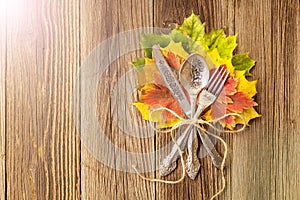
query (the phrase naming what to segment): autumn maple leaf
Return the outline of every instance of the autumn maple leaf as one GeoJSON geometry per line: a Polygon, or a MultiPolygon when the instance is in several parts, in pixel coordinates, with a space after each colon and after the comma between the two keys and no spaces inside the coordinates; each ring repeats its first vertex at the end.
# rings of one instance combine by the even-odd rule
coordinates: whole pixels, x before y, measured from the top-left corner
{"type": "MultiPolygon", "coordinates": [[[[225,85],[223,90],[217,100],[202,117],[208,121],[219,118],[229,113],[237,113],[244,117],[245,121],[237,117],[229,116],[219,122],[224,126],[232,130],[238,124],[242,124],[246,121],[247,126],[250,120],[261,116],[254,108],[257,104],[253,99],[257,92],[256,87],[257,80],[249,81],[246,77],[251,75],[250,70],[255,65],[255,61],[249,57],[249,53],[233,54],[237,44],[236,40],[237,35],[227,36],[223,29],[213,30],[209,33],[205,33],[205,23],[201,22],[198,16],[193,14],[184,20],[183,24],[179,26],[168,34],[143,34],[141,44],[146,57],[131,62],[135,66],[138,84],[142,93],[138,102],[132,104],[138,108],[144,120],[149,120],[150,109],[155,105],[163,106],[173,110],[179,114],[182,114],[180,107],[172,95],[167,89],[153,58],[151,47],[155,44],[160,46],[160,50],[174,73],[175,77],[178,77],[178,72],[183,61],[192,53],[196,53],[202,56],[206,61],[209,68],[214,68],[214,66],[221,66],[225,65],[230,76],[225,85]]],[[[171,126],[175,119],[170,113],[165,112],[160,114],[170,123],[164,126],[171,126]]],[[[163,120],[156,116],[152,121],[159,122],[163,120]]]]}
{"type": "MultiPolygon", "coordinates": [[[[143,118],[149,120],[149,115],[152,108],[160,107],[164,107],[169,109],[173,111],[179,115],[180,116],[184,116],[184,114],[180,106],[173,96],[171,92],[164,86],[158,84],[152,83],[145,85],[138,90],[142,93],[139,99],[139,102],[136,102],[132,105],[135,105],[142,114],[143,118]],[[146,106],[147,110],[145,108],[146,106]]],[[[163,111],[160,116],[156,116],[153,121],[159,122],[161,127],[163,128],[172,126],[173,124],[177,122],[176,118],[174,115],[167,111],[163,111]]]]}
{"type": "Polygon", "coordinates": [[[182,62],[179,56],[176,55],[170,51],[168,51],[167,56],[165,58],[169,65],[169,66],[173,68],[177,71],[179,71],[180,67],[182,63],[182,62]]]}
{"type": "MultiPolygon", "coordinates": [[[[230,76],[226,82],[222,91],[216,102],[211,106],[210,110],[205,113],[203,117],[207,120],[210,120],[219,118],[229,113],[236,113],[240,114],[244,116],[245,115],[244,111],[249,109],[257,105],[257,104],[249,94],[243,92],[238,89],[239,78],[237,78],[233,75],[231,76],[230,76]]],[[[236,125],[237,124],[236,117],[230,116],[229,116],[222,120],[221,119],[221,124],[225,127],[230,128],[228,129],[233,129],[236,125]]],[[[252,117],[245,116],[247,124],[250,119],[260,116],[255,112],[252,117]]]]}
{"type": "MultiPolygon", "coordinates": [[[[153,58],[144,58],[143,62],[139,59],[132,64],[136,67],[138,83],[140,86],[139,90],[141,94],[138,102],[132,103],[140,112],[144,120],[149,120],[150,110],[155,107],[160,106],[165,107],[172,110],[181,116],[184,116],[183,112],[180,106],[173,96],[171,92],[167,89],[153,58]]],[[[180,43],[177,43],[172,42],[164,48],[160,48],[163,54],[171,69],[173,69],[174,75],[176,77],[178,77],[178,72],[182,63],[184,62],[184,58],[187,54],[182,47],[180,43]],[[169,49],[174,49],[174,51],[170,51],[169,49]]],[[[163,111],[160,115],[155,115],[152,120],[159,123],[157,127],[163,128],[170,127],[175,124],[178,120],[174,115],[167,111],[163,111]]]]}

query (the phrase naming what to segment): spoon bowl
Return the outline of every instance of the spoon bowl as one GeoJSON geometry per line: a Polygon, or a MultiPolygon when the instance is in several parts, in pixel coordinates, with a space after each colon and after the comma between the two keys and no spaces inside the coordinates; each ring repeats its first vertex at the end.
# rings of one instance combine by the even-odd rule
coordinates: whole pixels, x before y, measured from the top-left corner
{"type": "Polygon", "coordinates": [[[186,89],[189,94],[193,96],[198,95],[201,90],[205,87],[208,81],[209,77],[209,69],[207,64],[205,60],[201,55],[197,54],[191,54],[184,62],[181,66],[180,68],[179,75],[179,79],[184,88],[186,89]]]}

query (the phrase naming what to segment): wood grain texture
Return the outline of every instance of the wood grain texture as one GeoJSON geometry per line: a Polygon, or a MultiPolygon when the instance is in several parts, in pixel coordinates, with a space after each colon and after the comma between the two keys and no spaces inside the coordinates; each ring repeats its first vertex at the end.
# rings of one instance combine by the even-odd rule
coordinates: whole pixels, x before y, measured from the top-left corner
{"type": "Polygon", "coordinates": [[[80,161],[79,144],[76,138],[76,132],[72,117],[71,102],[74,85],[73,81],[79,66],[79,1],[39,1],[29,0],[20,2],[18,13],[8,19],[7,24],[7,77],[7,110],[6,114],[7,156],[6,163],[7,169],[7,199],[75,199],[80,197],[80,161]]]}
{"type": "MultiPolygon", "coordinates": [[[[80,77],[81,68],[93,50],[102,42],[119,33],[141,27],[164,27],[164,22],[182,23],[183,19],[193,12],[199,15],[202,21],[206,23],[206,31],[223,28],[227,34],[238,34],[238,46],[235,53],[250,52],[250,56],[257,61],[256,66],[252,71],[254,79],[258,79],[256,100],[259,105],[256,109],[264,116],[251,122],[251,126],[239,135],[222,135],[229,147],[229,154],[225,170],[227,186],[224,192],[217,198],[238,200],[257,199],[283,199],[292,200],[300,198],[300,140],[299,105],[300,83],[299,50],[300,46],[299,33],[299,0],[258,1],[234,0],[224,1],[220,0],[208,1],[200,0],[184,1],[168,0],[140,1],[136,0],[114,1],[102,0],[98,1],[86,0],[24,0],[19,2],[18,6],[5,8],[5,13],[0,14],[0,199],[169,199],[209,199],[221,186],[220,172],[214,168],[208,157],[201,159],[202,168],[195,181],[187,179],[176,185],[169,185],[144,181],[135,174],[116,170],[120,156],[117,150],[107,150],[109,167],[99,161],[82,140],[84,132],[82,123],[89,123],[89,119],[96,113],[99,124],[108,138],[115,146],[130,152],[149,152],[158,150],[168,142],[170,138],[158,135],[144,139],[133,137],[125,134],[113,120],[113,115],[122,116],[122,110],[109,98],[121,77],[131,69],[129,62],[142,55],[140,49],[123,55],[117,51],[118,59],[112,60],[112,50],[108,48],[107,59],[111,64],[103,73],[96,89],[90,87],[80,77]],[[84,115],[82,110],[90,106],[88,99],[79,95],[92,89],[97,100],[95,113],[84,115]],[[74,94],[80,100],[74,105],[74,94]]],[[[126,100],[122,94],[130,91],[117,89],[117,103],[126,100]]],[[[175,179],[181,176],[181,166],[165,179],[175,179]]],[[[159,172],[149,172],[144,175],[151,177],[159,177],[159,172]]],[[[130,158],[124,157],[123,165],[131,165],[130,158]]],[[[117,40],[113,45],[122,46],[122,40],[117,40]]],[[[223,148],[218,142],[217,149],[222,152],[223,148]]],[[[140,125],[146,124],[140,119],[136,119],[140,125]]],[[[98,140],[96,135],[90,140],[98,140]]]]}
{"type": "Polygon", "coordinates": [[[6,72],[6,9],[1,9],[2,13],[0,15],[0,200],[4,200],[6,195],[6,168],[5,161],[6,135],[6,116],[5,118],[6,112],[6,78],[5,80],[6,72]]]}
{"type": "MultiPolygon", "coordinates": [[[[81,57],[83,62],[88,56],[92,49],[96,47],[101,43],[122,32],[137,28],[152,26],[152,1],[102,1],[96,2],[87,0],[82,2],[81,7],[81,29],[82,37],[81,44],[82,44],[81,57]]],[[[111,151],[107,150],[108,159],[112,160],[112,169],[98,161],[88,150],[92,147],[82,145],[81,158],[82,162],[81,171],[82,199],[137,199],[141,198],[150,199],[155,199],[155,184],[144,181],[134,174],[114,170],[117,164],[116,160],[119,156],[115,149],[111,151]]],[[[122,149],[129,151],[138,152],[148,151],[147,148],[154,151],[154,141],[150,139],[142,141],[125,135],[112,120],[113,113],[117,113],[119,117],[122,113],[118,109],[117,105],[109,101],[112,92],[118,81],[127,71],[131,69],[130,61],[134,60],[137,56],[141,56],[141,51],[126,54],[124,56],[117,54],[118,59],[115,62],[110,56],[119,50],[108,51],[106,56],[109,63],[111,63],[100,78],[97,97],[99,99],[98,104],[99,122],[108,139],[115,145],[122,149]]],[[[81,106],[83,110],[88,105],[88,100],[83,96],[81,99],[81,106]]],[[[90,113],[91,116],[81,119],[81,123],[87,123],[86,119],[91,119],[94,113],[90,113]]],[[[122,41],[115,41],[112,45],[120,46],[124,45],[122,41]]],[[[123,97],[117,90],[117,97],[119,102],[123,97]]],[[[86,87],[83,85],[81,90],[90,90],[95,88],[86,87]]],[[[128,164],[127,157],[122,157],[124,164],[128,164]]],[[[100,76],[96,72],[93,76],[100,76]]],[[[80,134],[85,134],[83,129],[80,134]]],[[[99,67],[105,67],[99,63],[99,67]]],[[[92,94],[97,92],[97,90],[91,92],[92,94]]],[[[95,134],[95,140],[97,140],[97,134],[95,134]]],[[[81,80],[83,84],[86,80],[81,80]]],[[[140,41],[132,41],[138,43],[140,41]]]]}
{"type": "Polygon", "coordinates": [[[238,51],[243,52],[250,51],[252,57],[257,60],[256,66],[253,72],[259,80],[257,87],[260,92],[256,97],[259,104],[258,110],[262,113],[263,117],[253,122],[251,127],[244,134],[233,137],[232,166],[233,175],[241,178],[234,178],[232,182],[232,186],[234,190],[232,195],[234,199],[295,199],[299,198],[299,172],[296,168],[299,164],[299,153],[297,153],[297,145],[299,149],[299,124],[294,112],[299,112],[299,106],[294,108],[295,103],[295,99],[299,99],[299,89],[298,79],[299,69],[296,62],[299,58],[299,53],[296,47],[299,35],[297,32],[297,11],[299,11],[299,2],[295,1],[280,1],[282,2],[267,1],[261,2],[257,1],[252,3],[236,3],[236,12],[239,13],[239,20],[235,20],[235,24],[236,30],[239,34],[238,40],[239,44],[238,51]],[[241,189],[240,188],[246,184],[249,186],[241,189]]]}

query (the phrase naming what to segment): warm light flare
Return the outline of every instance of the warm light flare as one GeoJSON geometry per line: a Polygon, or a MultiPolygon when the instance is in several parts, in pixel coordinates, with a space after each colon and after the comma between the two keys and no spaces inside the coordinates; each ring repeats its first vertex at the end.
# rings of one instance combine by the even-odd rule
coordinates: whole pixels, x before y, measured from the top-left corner
{"type": "Polygon", "coordinates": [[[7,17],[8,19],[15,18],[19,18],[22,14],[24,12],[25,4],[25,0],[0,0],[0,18],[5,18],[7,17]]]}

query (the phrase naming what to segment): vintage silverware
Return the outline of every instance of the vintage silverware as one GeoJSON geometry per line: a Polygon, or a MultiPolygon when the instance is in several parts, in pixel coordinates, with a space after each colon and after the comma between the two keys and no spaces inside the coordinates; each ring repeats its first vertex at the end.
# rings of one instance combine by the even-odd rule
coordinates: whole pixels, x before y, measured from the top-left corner
{"type": "MultiPolygon", "coordinates": [[[[202,111],[212,104],[214,103],[220,94],[229,75],[229,72],[227,72],[226,67],[222,67],[217,68],[211,77],[207,86],[205,90],[204,89],[200,95],[200,103],[195,114],[195,116],[197,119],[202,112],[202,111]]],[[[222,161],[222,158],[216,150],[213,143],[211,141],[207,134],[204,133],[199,130],[198,133],[207,152],[210,156],[214,165],[215,166],[220,169],[222,161]]]]}
{"type": "MultiPolygon", "coordinates": [[[[191,114],[190,118],[193,118],[194,112],[195,114],[197,96],[200,92],[206,85],[208,81],[209,77],[209,70],[207,64],[202,56],[198,54],[191,54],[184,62],[180,67],[179,76],[179,80],[181,84],[186,90],[190,96],[191,110],[191,114]]],[[[196,127],[192,125],[188,125],[187,129],[191,130],[186,133],[187,137],[189,137],[187,145],[188,153],[188,157],[186,163],[186,169],[187,173],[191,179],[195,179],[196,175],[197,175],[200,168],[200,164],[199,160],[197,156],[198,144],[196,129],[196,127]]]]}
{"type": "MultiPolygon", "coordinates": [[[[189,148],[189,155],[193,155],[188,157],[188,159],[190,159],[189,163],[193,162],[190,160],[197,160],[192,158],[196,158],[196,156],[195,156],[198,146],[197,140],[195,140],[196,135],[193,135],[189,134],[191,126],[189,126],[180,136],[177,140],[177,144],[179,144],[181,148],[182,152],[186,150],[186,146],[184,146],[188,143],[189,148]],[[190,141],[188,142],[188,138],[190,141]]],[[[174,145],[170,153],[164,159],[161,163],[160,168],[160,174],[161,176],[165,176],[172,172],[176,167],[177,166],[176,162],[179,156],[178,150],[177,149],[174,145]]],[[[205,149],[211,157],[212,160],[214,165],[219,168],[221,164],[222,160],[222,158],[216,150],[210,138],[204,133],[202,133],[198,128],[197,130],[203,145],[205,149]]],[[[187,81],[186,78],[180,77],[181,81],[187,81]]],[[[196,167],[190,167],[190,169],[195,169],[193,170],[197,172],[196,167]]],[[[198,173],[194,173],[192,174],[196,174],[198,173]]],[[[207,83],[203,84],[204,85],[207,83]]]]}
{"type": "MultiPolygon", "coordinates": [[[[206,88],[200,93],[200,103],[194,116],[194,117],[198,118],[203,111],[204,110],[215,102],[220,94],[229,75],[229,72],[227,72],[226,67],[222,67],[217,68],[214,73],[210,79],[208,84],[206,88]]],[[[203,146],[204,145],[206,149],[211,149],[208,152],[212,159],[213,164],[220,169],[221,165],[222,159],[217,152],[214,147],[214,145],[208,142],[203,142],[203,146]]],[[[201,137],[202,141],[210,141],[208,137],[205,133],[198,131],[199,136],[201,137]]]]}
{"type": "MultiPolygon", "coordinates": [[[[222,90],[225,82],[228,77],[229,73],[227,72],[225,67],[218,67],[215,71],[209,80],[207,85],[200,94],[200,103],[194,116],[194,118],[198,118],[204,109],[205,110],[209,106],[214,103],[217,98],[222,90]]],[[[176,160],[178,155],[178,151],[176,147],[173,147],[171,152],[163,161],[160,167],[160,174],[163,176],[167,175],[173,171],[176,167],[176,160]]],[[[212,159],[212,161],[216,167],[220,168],[221,162],[222,162],[222,158],[218,153],[211,142],[209,137],[204,133],[197,131],[204,145],[212,159]]],[[[182,135],[177,140],[178,144],[181,144],[181,142],[185,142],[188,135],[189,129],[186,129],[182,135]]],[[[196,174],[190,174],[194,176],[196,174]]]]}
{"type": "MultiPolygon", "coordinates": [[[[174,97],[178,102],[187,116],[191,116],[191,112],[190,105],[178,82],[176,78],[169,67],[161,52],[159,48],[156,44],[153,48],[153,54],[158,68],[168,88],[172,93],[174,97]]],[[[173,171],[176,167],[176,161],[179,155],[178,156],[177,148],[174,147],[169,155],[163,160],[161,165],[160,172],[162,176],[166,175],[173,171]]],[[[222,158],[218,154],[210,140],[206,134],[199,134],[203,143],[207,144],[205,147],[214,151],[208,151],[211,156],[215,155],[216,156],[211,158],[214,160],[218,160],[218,158],[222,158]]],[[[187,138],[185,136],[187,133],[185,133],[179,137],[177,141],[184,152],[185,146],[187,138]]],[[[202,111],[199,111],[199,106],[197,111],[200,112],[198,118],[202,111]]],[[[186,129],[186,132],[190,130],[186,129]]],[[[205,108],[203,106],[202,110],[205,108]]]]}

